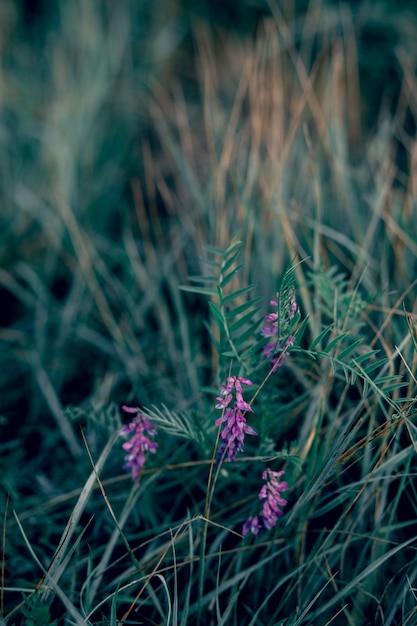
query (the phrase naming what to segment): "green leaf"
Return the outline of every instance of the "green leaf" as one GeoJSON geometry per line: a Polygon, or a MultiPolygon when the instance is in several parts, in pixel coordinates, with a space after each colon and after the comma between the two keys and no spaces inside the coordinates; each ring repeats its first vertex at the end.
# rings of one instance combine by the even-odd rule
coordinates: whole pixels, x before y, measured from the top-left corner
{"type": "MultiPolygon", "coordinates": [[[[255,355],[257,355],[259,361],[259,356],[261,352],[262,348],[265,343],[265,339],[263,337],[262,339],[252,343],[241,353],[241,358],[245,361],[251,358],[255,355]]],[[[268,359],[263,360],[261,356],[261,360],[255,368],[255,370],[263,366],[268,359]]]]}
{"type": "Polygon", "coordinates": [[[215,289],[207,287],[191,286],[184,285],[180,285],[179,288],[180,290],[193,293],[211,297],[217,295],[217,293],[215,289]]]}
{"type": "Polygon", "coordinates": [[[240,296],[253,290],[256,285],[252,284],[250,285],[239,289],[231,294],[230,294],[223,298],[223,304],[230,302],[236,298],[240,297],[240,296]]]}
{"type": "Polygon", "coordinates": [[[399,389],[408,386],[409,383],[405,381],[401,382],[400,382],[385,386],[384,387],[384,392],[389,393],[397,389],[399,389]]]}
{"type": "Polygon", "coordinates": [[[333,324],[331,324],[331,325],[323,329],[319,334],[311,343],[309,347],[309,350],[313,351],[318,344],[320,344],[323,339],[333,328],[333,324]]]}
{"type": "Polygon", "coordinates": [[[361,338],[354,342],[346,348],[340,353],[339,353],[338,357],[342,362],[346,356],[352,352],[363,343],[363,339],[361,338]]]}
{"type": "Polygon", "coordinates": [[[233,279],[238,271],[242,268],[242,263],[234,268],[227,274],[223,276],[224,275],[221,275],[220,280],[220,285],[222,289],[233,279]]]}
{"type": "MultiPolygon", "coordinates": [[[[236,268],[233,268],[232,267],[235,261],[239,255],[240,254],[240,250],[236,250],[221,266],[221,277],[228,272],[228,270],[232,268],[231,271],[235,271],[236,268]]],[[[242,265],[241,265],[237,267],[242,267],[242,265]]]]}
{"type": "MultiPolygon", "coordinates": [[[[241,317],[235,322],[230,326],[230,330],[233,335],[238,329],[239,329],[243,326],[251,321],[253,317],[261,308],[262,307],[257,307],[241,317]]],[[[259,325],[260,321],[259,319],[255,324],[259,325]]]]}
{"type": "Polygon", "coordinates": [[[397,380],[402,376],[398,375],[389,375],[385,376],[379,377],[373,380],[376,385],[382,385],[387,382],[391,382],[395,380],[397,380]]]}
{"type": "Polygon", "coordinates": [[[204,263],[204,265],[211,268],[214,268],[220,271],[221,269],[221,263],[220,263],[216,261],[204,258],[200,260],[204,263]]]}
{"type": "Polygon", "coordinates": [[[345,332],[333,338],[326,346],[323,351],[326,353],[330,353],[331,350],[340,343],[348,336],[349,336],[349,333],[345,332]]]}
{"type": "MultiPolygon", "coordinates": [[[[229,319],[241,314],[242,313],[246,311],[249,307],[254,307],[263,299],[259,297],[254,298],[254,299],[244,303],[226,312],[226,318],[229,319]]],[[[255,310],[259,310],[260,306],[259,308],[255,310]]]]}
{"type": "Polygon", "coordinates": [[[218,279],[217,276],[197,276],[191,275],[186,278],[191,282],[207,283],[211,283],[216,284],[218,279]]]}
{"type": "MultiPolygon", "coordinates": [[[[386,358],[382,358],[372,363],[364,368],[365,373],[368,375],[375,370],[379,368],[382,368],[386,363],[386,358]]],[[[352,359],[352,362],[356,364],[358,363],[358,359],[352,359]]]]}
{"type": "Polygon", "coordinates": [[[309,318],[307,317],[302,320],[302,321],[297,328],[294,334],[295,335],[295,339],[293,348],[299,345],[309,324],[309,318]]]}
{"type": "Polygon", "coordinates": [[[364,361],[374,356],[379,353],[379,350],[371,350],[368,352],[354,357],[354,361],[356,364],[360,364],[364,361]]]}
{"type": "Polygon", "coordinates": [[[217,321],[220,325],[222,328],[224,324],[224,318],[222,313],[218,306],[211,302],[209,302],[209,306],[210,310],[217,321]]]}
{"type": "Polygon", "coordinates": [[[203,244],[203,249],[210,253],[210,254],[218,256],[223,256],[224,254],[224,250],[213,246],[209,244],[203,244]]]}
{"type": "Polygon", "coordinates": [[[169,434],[200,442],[202,438],[201,433],[191,417],[185,413],[177,413],[169,409],[166,405],[162,404],[160,408],[155,405],[151,405],[151,407],[146,407],[140,411],[153,422],[158,427],[162,429],[169,434]]]}
{"type": "Polygon", "coordinates": [[[236,345],[240,345],[245,342],[248,338],[254,334],[258,328],[260,324],[260,320],[257,320],[244,332],[240,335],[234,340],[236,345]]]}
{"type": "Polygon", "coordinates": [[[241,240],[237,240],[232,242],[226,250],[222,252],[224,258],[230,258],[231,255],[239,253],[241,247],[242,247],[243,243],[241,240]]]}

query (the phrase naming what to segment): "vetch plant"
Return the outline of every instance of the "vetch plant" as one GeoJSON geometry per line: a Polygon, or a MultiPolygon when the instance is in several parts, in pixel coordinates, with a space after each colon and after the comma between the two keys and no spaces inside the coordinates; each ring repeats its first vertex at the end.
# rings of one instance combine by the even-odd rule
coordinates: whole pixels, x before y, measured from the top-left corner
{"type": "Polygon", "coordinates": [[[226,455],[228,461],[235,461],[237,452],[243,451],[244,447],[244,436],[247,434],[256,436],[257,432],[246,423],[245,412],[253,412],[251,406],[243,399],[242,392],[242,385],[251,386],[252,382],[248,379],[241,377],[231,376],[227,378],[227,383],[222,387],[221,396],[217,398],[216,409],[223,409],[223,414],[215,423],[219,426],[224,423],[226,424],[220,434],[221,439],[223,440],[218,450],[217,459],[219,462],[226,455]],[[235,394],[235,401],[232,407],[228,407],[233,397],[233,389],[235,394]]]}
{"type": "MultiPolygon", "coordinates": [[[[255,415],[252,406],[255,396],[262,403],[262,388],[274,372],[282,365],[290,347],[294,346],[299,328],[300,314],[296,299],[293,269],[288,270],[285,274],[279,291],[270,303],[276,310],[263,317],[259,316],[261,309],[258,298],[234,304],[236,299],[246,298],[254,286],[240,288],[227,293],[241,266],[235,263],[241,247],[240,242],[233,242],[225,252],[221,252],[222,262],[217,265],[219,274],[208,280],[206,276],[203,283],[216,282],[217,288],[182,288],[211,296],[210,306],[217,329],[210,332],[219,357],[219,375],[229,369],[214,408],[223,412],[214,422],[219,429],[217,442],[220,442],[213,457],[219,467],[223,461],[236,462],[237,454],[244,451],[246,435],[259,438],[259,431],[247,423],[247,415],[255,415]],[[263,372],[250,402],[244,398],[244,389],[253,387],[253,378],[257,377],[266,363],[268,372],[263,372]],[[261,337],[259,341],[259,329],[261,325],[261,337]],[[217,305],[212,299],[218,299],[217,305]]],[[[139,409],[125,405],[121,408],[128,414],[134,415],[133,421],[121,427],[121,433],[130,438],[122,446],[127,454],[123,468],[131,472],[133,480],[138,484],[141,471],[144,465],[146,452],[155,453],[158,445],[152,438],[157,434],[153,424],[158,423],[167,435],[174,433],[181,421],[165,407],[165,411],[139,409]],[[172,425],[166,422],[172,418],[172,425]]],[[[269,469],[263,474],[268,480],[260,495],[266,493],[262,517],[253,519],[249,524],[255,536],[257,528],[271,529],[283,511],[278,507],[287,503],[279,496],[278,489],[285,490],[288,483],[279,483],[276,478],[282,475],[269,469]]],[[[219,475],[218,470],[212,483],[209,477],[210,503],[219,475]]],[[[209,248],[217,255],[221,251],[209,248]]],[[[187,432],[192,437],[192,427],[187,432]]],[[[188,420],[184,414],[183,422],[188,420]]]]}
{"type": "Polygon", "coordinates": [[[126,413],[134,415],[134,419],[128,424],[122,426],[120,431],[122,435],[129,437],[128,441],[123,443],[122,447],[127,453],[123,469],[131,471],[133,481],[138,485],[140,478],[140,473],[145,463],[147,452],[155,454],[159,444],[150,438],[156,436],[156,429],[148,418],[142,414],[137,408],[124,405],[121,407],[126,413]]]}
{"type": "Polygon", "coordinates": [[[244,536],[250,532],[256,537],[258,536],[260,529],[264,528],[270,530],[275,526],[278,520],[283,514],[282,507],[287,504],[287,500],[283,498],[281,494],[288,489],[288,483],[278,480],[285,474],[284,470],[277,472],[268,468],[262,473],[262,477],[265,482],[260,491],[258,496],[260,500],[264,500],[262,511],[258,516],[249,517],[243,525],[242,533],[244,536]]]}
{"type": "MultiPolygon", "coordinates": [[[[215,408],[222,411],[222,415],[214,422],[220,429],[218,437],[219,444],[214,457],[219,466],[223,460],[236,463],[238,453],[244,450],[246,434],[258,438],[258,449],[262,449],[264,436],[271,437],[267,430],[260,439],[258,429],[247,423],[247,416],[254,416],[255,423],[263,404],[263,388],[274,372],[283,365],[285,357],[296,343],[297,335],[301,336],[300,313],[296,298],[294,272],[292,267],[284,275],[279,291],[269,304],[275,309],[262,317],[258,298],[250,298],[254,286],[240,288],[236,286],[237,273],[241,266],[235,263],[241,247],[240,242],[233,242],[225,252],[208,247],[209,252],[222,257],[222,262],[210,261],[210,267],[217,267],[217,276],[204,277],[202,286],[182,288],[187,291],[191,291],[209,296],[213,323],[209,331],[219,358],[218,365],[219,377],[223,374],[226,382],[221,384],[221,392],[216,398],[215,408]],[[244,397],[244,387],[257,389],[249,401],[244,397]],[[255,412],[252,407],[255,398],[260,409],[255,412]],[[206,286],[213,282],[213,288],[206,286]]],[[[282,508],[286,503],[280,493],[288,488],[288,483],[278,481],[283,472],[275,472],[269,468],[262,473],[266,482],[258,496],[265,500],[261,515],[248,519],[243,528],[243,536],[250,530],[256,537],[261,528],[268,530],[273,528],[283,513],[282,508]]],[[[215,487],[220,477],[218,469],[212,482],[210,474],[208,503],[206,511],[208,517],[215,487]]],[[[194,283],[200,280],[196,277],[190,277],[194,283]]],[[[273,394],[276,383],[271,384],[273,394]]],[[[271,389],[265,394],[270,397],[271,389]]]]}
{"type": "Polygon", "coordinates": [[[262,351],[264,356],[269,359],[270,363],[274,364],[274,371],[283,364],[284,357],[288,352],[289,348],[294,344],[295,336],[288,333],[297,312],[299,312],[294,288],[290,288],[286,294],[281,295],[278,291],[276,295],[276,300],[271,300],[270,304],[275,310],[265,316],[261,331],[262,337],[269,339],[264,345],[262,351]]]}

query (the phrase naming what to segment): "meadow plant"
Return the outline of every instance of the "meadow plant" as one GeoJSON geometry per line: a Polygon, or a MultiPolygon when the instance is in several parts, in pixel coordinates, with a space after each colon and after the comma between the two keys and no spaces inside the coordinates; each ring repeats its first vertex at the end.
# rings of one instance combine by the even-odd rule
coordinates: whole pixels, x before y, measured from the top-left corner
{"type": "Polygon", "coordinates": [[[223,409],[222,416],[214,422],[219,426],[224,423],[226,424],[220,434],[222,441],[217,453],[218,460],[222,460],[225,455],[228,461],[234,461],[236,457],[237,452],[242,452],[244,448],[244,438],[245,434],[253,435],[257,436],[257,432],[246,423],[245,412],[254,412],[249,403],[243,400],[242,391],[242,385],[251,386],[252,382],[248,379],[242,377],[230,376],[222,387],[221,396],[217,398],[216,409],[223,409]],[[228,407],[233,397],[233,390],[235,390],[235,399],[233,407],[228,407]]]}
{"type": "Polygon", "coordinates": [[[264,355],[273,365],[271,373],[283,365],[285,356],[289,354],[289,350],[293,345],[295,340],[295,336],[290,334],[283,340],[283,336],[285,329],[293,319],[298,310],[296,302],[295,294],[291,292],[288,305],[284,311],[284,318],[282,319],[279,314],[279,308],[280,294],[276,293],[276,300],[271,300],[270,305],[277,308],[278,312],[273,312],[266,315],[262,327],[262,336],[269,340],[265,343],[262,350],[264,355]]]}
{"type": "Polygon", "coordinates": [[[284,470],[277,472],[268,468],[262,473],[262,477],[265,482],[260,491],[258,496],[260,500],[264,500],[262,511],[259,516],[249,517],[243,525],[242,534],[245,536],[249,531],[257,538],[260,529],[265,528],[269,530],[275,526],[278,520],[283,514],[282,507],[287,504],[287,500],[281,497],[281,493],[288,489],[288,483],[279,481],[280,477],[286,474],[284,470]]]}
{"type": "MultiPolygon", "coordinates": [[[[240,369],[256,371],[258,364],[267,362],[268,366],[267,374],[258,386],[257,396],[268,378],[282,365],[290,347],[294,345],[300,321],[300,314],[295,295],[293,267],[286,272],[281,290],[269,304],[277,310],[254,322],[255,311],[251,299],[235,308],[231,307],[227,313],[223,303],[231,300],[225,293],[224,288],[241,268],[235,262],[241,246],[241,242],[233,242],[225,252],[215,251],[223,257],[222,263],[218,265],[219,274],[217,296],[219,300],[219,307],[212,303],[212,310],[217,312],[218,332],[225,332],[225,341],[233,351],[219,353],[220,357],[225,356],[229,369],[233,369],[233,357],[239,357],[240,369]],[[230,323],[237,310],[239,316],[237,322],[230,323]],[[260,331],[262,350],[256,336],[260,331]],[[242,354],[239,347],[242,343],[246,347],[242,354]],[[227,328],[220,327],[227,318],[227,328]],[[225,267],[229,273],[225,279],[225,267]]],[[[228,375],[216,399],[215,409],[223,411],[214,424],[219,427],[215,453],[216,463],[220,465],[225,461],[236,462],[237,453],[244,451],[245,435],[258,436],[258,432],[247,423],[246,415],[255,413],[252,406],[243,396],[245,387],[253,387],[253,381],[242,375],[228,375]]],[[[121,446],[128,453],[123,468],[130,471],[137,485],[144,465],[146,452],[156,453],[158,443],[148,438],[156,434],[156,430],[148,417],[137,408],[123,405],[122,409],[125,413],[135,415],[134,420],[121,428],[121,434],[130,438],[121,446]]],[[[287,503],[279,493],[288,489],[288,484],[277,480],[285,471],[276,472],[268,468],[261,475],[266,482],[259,493],[259,498],[265,500],[261,517],[250,518],[244,525],[242,536],[246,535],[248,527],[256,537],[261,527],[269,530],[273,528],[282,514],[281,507],[287,503]]],[[[182,288],[198,292],[198,288],[182,288]]],[[[206,296],[211,292],[203,291],[206,296]]]]}
{"type": "Polygon", "coordinates": [[[265,316],[262,328],[262,336],[270,340],[263,346],[263,353],[265,357],[269,358],[270,362],[275,364],[276,368],[281,366],[285,355],[294,342],[294,336],[291,335],[287,337],[283,346],[281,346],[282,338],[289,325],[294,318],[298,310],[295,293],[291,290],[287,297],[287,302],[283,307],[280,300],[280,294],[276,293],[276,300],[271,300],[270,304],[275,310],[265,316]],[[278,313],[283,309],[285,314],[282,316],[278,313]],[[279,348],[281,352],[279,356],[276,353],[279,348]]]}
{"type": "MultiPolygon", "coordinates": [[[[270,303],[277,310],[257,320],[253,319],[258,310],[250,299],[236,307],[231,306],[228,312],[223,304],[232,300],[225,292],[224,288],[241,268],[235,262],[241,246],[241,242],[233,242],[225,252],[215,251],[223,257],[222,263],[218,265],[219,277],[211,279],[218,281],[218,292],[203,291],[204,295],[217,294],[219,301],[219,307],[211,303],[212,310],[216,312],[219,333],[225,332],[224,340],[233,351],[222,351],[219,356],[224,356],[230,371],[234,366],[234,356],[240,363],[240,369],[256,371],[260,363],[268,363],[268,371],[264,380],[258,385],[257,396],[266,381],[283,363],[284,357],[295,341],[295,327],[300,323],[300,313],[296,302],[293,269],[288,270],[283,281],[283,288],[270,303]],[[256,335],[260,326],[262,349],[259,348],[259,340],[256,335]],[[238,319],[232,323],[233,317],[237,313],[238,319]],[[243,351],[238,347],[242,344],[246,347],[243,351]],[[222,328],[224,320],[227,320],[227,326],[222,328]],[[229,272],[225,278],[225,267],[229,272]]],[[[245,387],[253,387],[253,382],[248,377],[237,375],[228,375],[225,383],[221,384],[220,394],[216,398],[215,408],[222,411],[221,416],[215,420],[215,425],[219,427],[218,439],[220,440],[215,456],[218,464],[224,461],[235,462],[237,453],[244,451],[245,435],[258,436],[257,431],[248,424],[246,415],[254,413],[252,406],[253,398],[249,403],[243,396],[245,387]]],[[[156,431],[150,419],[137,408],[123,405],[122,409],[125,413],[136,416],[128,425],[123,425],[120,432],[130,439],[122,444],[123,450],[127,452],[126,462],[123,468],[131,472],[133,480],[138,482],[139,475],[144,465],[146,452],[155,453],[158,447],[157,443],[149,438],[155,436],[156,431]]],[[[274,483],[273,477],[280,475],[268,469],[268,496],[265,507],[273,507],[272,490],[274,483]]],[[[183,287],[184,290],[200,292],[198,288],[183,287]]],[[[267,520],[272,518],[265,509],[263,516],[267,520]]],[[[265,521],[264,528],[272,528],[273,524],[265,521]]],[[[249,292],[245,287],[243,293],[249,292]]]]}
{"type": "Polygon", "coordinates": [[[145,453],[148,452],[155,454],[159,444],[149,438],[156,436],[156,430],[148,418],[142,415],[136,408],[123,405],[121,410],[136,417],[128,424],[123,424],[121,428],[121,435],[129,438],[128,441],[122,444],[122,448],[127,453],[125,465],[123,467],[131,472],[133,481],[138,485],[141,471],[145,463],[145,453]]]}

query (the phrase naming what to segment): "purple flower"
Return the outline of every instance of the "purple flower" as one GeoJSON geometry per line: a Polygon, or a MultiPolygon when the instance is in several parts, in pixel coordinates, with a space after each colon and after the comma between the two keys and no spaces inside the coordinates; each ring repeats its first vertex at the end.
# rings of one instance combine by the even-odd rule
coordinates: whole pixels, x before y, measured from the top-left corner
{"type": "Polygon", "coordinates": [[[268,468],[263,472],[262,477],[266,482],[262,487],[258,495],[259,499],[264,500],[262,513],[264,526],[268,529],[272,528],[276,525],[278,518],[282,516],[284,512],[279,508],[287,505],[287,500],[281,497],[281,492],[288,490],[288,482],[280,482],[279,479],[285,472],[284,470],[277,472],[271,470],[268,468]]]}
{"type": "Polygon", "coordinates": [[[141,414],[137,408],[127,406],[123,404],[122,408],[126,413],[135,414],[135,418],[128,424],[121,426],[120,435],[131,437],[122,446],[126,453],[125,462],[123,469],[131,471],[133,480],[138,483],[140,474],[145,462],[145,452],[155,453],[158,447],[158,443],[153,441],[149,437],[156,436],[156,430],[148,418],[141,414]]]}
{"type": "Polygon", "coordinates": [[[252,533],[256,538],[260,532],[258,531],[262,529],[262,524],[259,520],[258,516],[254,516],[256,517],[251,517],[243,524],[242,533],[244,537],[248,532],[252,532],[252,533]]]}
{"type": "Polygon", "coordinates": [[[287,504],[287,500],[281,497],[281,493],[288,489],[288,482],[280,482],[280,478],[285,474],[284,470],[276,472],[268,468],[263,472],[262,477],[265,482],[258,495],[259,500],[264,500],[262,510],[258,516],[248,518],[243,525],[242,532],[244,536],[250,531],[256,538],[261,528],[272,529],[276,524],[278,520],[283,514],[281,508],[287,504]]]}
{"type": "Polygon", "coordinates": [[[227,408],[224,413],[215,423],[218,425],[227,422],[220,436],[223,440],[219,448],[218,455],[218,459],[222,458],[226,449],[228,461],[234,461],[238,451],[243,451],[244,447],[244,438],[245,434],[254,435],[258,435],[246,422],[246,420],[236,403],[233,408],[227,408]]]}
{"type": "Polygon", "coordinates": [[[253,412],[253,411],[249,404],[243,400],[242,391],[242,385],[252,386],[252,382],[248,379],[242,377],[230,376],[227,379],[227,383],[222,385],[221,396],[216,398],[217,401],[216,408],[221,409],[227,407],[230,403],[233,397],[233,388],[235,389],[236,401],[238,408],[242,411],[246,411],[253,412]]]}
{"type": "Polygon", "coordinates": [[[245,434],[254,435],[258,435],[246,422],[244,412],[253,412],[252,408],[243,398],[242,385],[252,386],[251,380],[240,377],[230,376],[222,387],[221,395],[215,399],[217,400],[216,408],[223,410],[222,416],[216,421],[216,425],[226,424],[220,434],[222,441],[217,454],[218,462],[226,453],[228,461],[234,461],[238,451],[243,451],[244,447],[244,438],[245,434]],[[235,401],[232,407],[229,406],[233,398],[235,394],[235,401]]]}
{"type": "MultiPolygon", "coordinates": [[[[264,322],[262,326],[262,334],[265,338],[270,337],[275,337],[278,333],[278,313],[273,313],[267,314],[264,318],[264,322]]],[[[271,299],[270,304],[272,306],[278,307],[278,302],[271,299]]]]}
{"type": "MultiPolygon", "coordinates": [[[[290,335],[286,340],[281,351],[279,355],[274,354],[270,357],[270,361],[273,365],[273,371],[281,367],[284,361],[285,356],[289,355],[288,349],[293,345],[295,340],[295,336],[290,335]]],[[[265,349],[264,352],[265,355],[265,349]]]]}

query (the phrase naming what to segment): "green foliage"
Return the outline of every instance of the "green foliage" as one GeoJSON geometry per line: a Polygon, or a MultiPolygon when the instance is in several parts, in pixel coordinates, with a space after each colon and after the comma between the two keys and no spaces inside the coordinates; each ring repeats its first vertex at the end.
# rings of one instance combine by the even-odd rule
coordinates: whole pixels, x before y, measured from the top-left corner
{"type": "Polygon", "coordinates": [[[331,266],[326,270],[324,269],[310,274],[309,286],[316,295],[315,306],[320,310],[323,315],[323,324],[327,320],[335,320],[336,328],[337,332],[351,331],[351,334],[360,332],[362,325],[360,315],[370,303],[363,300],[359,288],[358,284],[354,290],[350,286],[351,282],[344,274],[340,272],[336,266],[331,266]]]}
{"type": "Polygon", "coordinates": [[[159,428],[169,435],[177,436],[194,441],[201,444],[203,439],[203,433],[201,425],[197,423],[193,420],[193,416],[189,413],[185,413],[178,414],[172,410],[168,409],[163,403],[160,407],[154,406],[142,408],[141,412],[147,417],[159,428]]]}
{"type": "Polygon", "coordinates": [[[22,613],[24,617],[23,626],[57,626],[58,622],[55,620],[51,621],[50,608],[41,602],[39,594],[35,593],[27,599],[24,606],[22,609],[22,613]]]}
{"type": "Polygon", "coordinates": [[[259,312],[262,308],[259,305],[261,298],[252,296],[254,285],[239,287],[236,278],[242,266],[236,263],[237,259],[242,247],[242,241],[234,241],[225,251],[211,246],[204,246],[210,256],[206,263],[216,274],[200,278],[195,276],[187,277],[190,281],[196,283],[195,286],[181,286],[183,290],[210,297],[209,305],[213,324],[209,328],[211,340],[219,355],[235,360],[243,372],[249,372],[248,357],[254,352],[253,338],[260,324],[259,312]],[[203,286],[211,283],[211,287],[203,286]]]}
{"type": "MultiPolygon", "coordinates": [[[[221,360],[219,368],[219,376],[223,380],[226,376],[232,362],[241,375],[248,375],[266,362],[260,355],[261,348],[266,340],[260,337],[260,326],[263,319],[261,297],[254,295],[255,285],[241,286],[238,279],[242,264],[236,264],[243,245],[241,241],[234,241],[224,250],[205,245],[209,257],[202,262],[216,272],[209,276],[189,276],[188,280],[195,284],[190,286],[181,285],[182,290],[209,297],[209,307],[212,323],[207,326],[211,340],[221,360]],[[211,283],[211,287],[205,286],[211,283]]],[[[300,320],[299,308],[289,317],[293,299],[295,303],[295,274],[294,267],[290,267],[283,275],[277,300],[277,330],[274,352],[278,352],[292,333],[297,333],[299,342],[303,331],[302,327],[298,328],[300,320]]]]}

